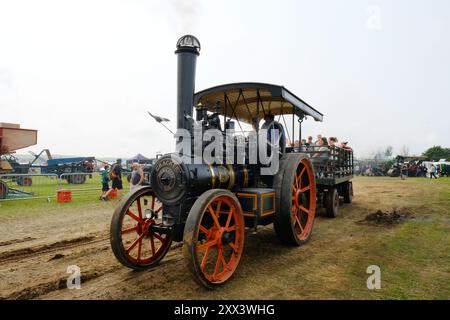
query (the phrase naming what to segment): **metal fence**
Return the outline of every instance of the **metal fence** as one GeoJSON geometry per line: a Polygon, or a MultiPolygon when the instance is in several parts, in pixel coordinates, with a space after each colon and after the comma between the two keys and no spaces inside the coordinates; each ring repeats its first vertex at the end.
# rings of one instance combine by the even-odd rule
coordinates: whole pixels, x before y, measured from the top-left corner
{"type": "Polygon", "coordinates": [[[65,173],[60,175],[59,179],[58,190],[70,190],[74,195],[84,193],[98,193],[101,188],[101,176],[97,173],[65,173]]]}
{"type": "Polygon", "coordinates": [[[59,179],[56,174],[2,174],[0,177],[0,201],[33,199],[46,198],[49,202],[52,197],[55,197],[59,179]]]}
{"type": "MultiPolygon", "coordinates": [[[[0,174],[0,202],[7,201],[45,198],[50,202],[52,198],[56,198],[57,192],[63,190],[70,190],[75,199],[78,197],[92,197],[100,194],[102,189],[101,176],[98,172],[91,173],[64,173],[59,176],[55,174],[0,174]]],[[[123,187],[124,191],[129,191],[130,185],[125,174],[123,177],[123,187]]],[[[111,181],[109,185],[111,188],[111,181]]]]}

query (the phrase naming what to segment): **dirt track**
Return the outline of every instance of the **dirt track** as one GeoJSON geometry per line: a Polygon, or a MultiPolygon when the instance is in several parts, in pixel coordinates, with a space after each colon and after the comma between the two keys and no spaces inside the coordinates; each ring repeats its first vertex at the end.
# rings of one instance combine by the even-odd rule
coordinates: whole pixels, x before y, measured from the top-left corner
{"type": "Polygon", "coordinates": [[[311,241],[301,248],[287,248],[278,243],[271,225],[260,229],[257,234],[247,233],[243,259],[233,279],[224,286],[214,291],[207,291],[194,283],[184,265],[180,244],[175,244],[159,266],[151,270],[138,272],[125,268],[116,261],[110,249],[108,230],[114,203],[99,203],[88,209],[73,206],[64,208],[64,214],[51,211],[35,216],[32,212],[19,219],[0,219],[0,298],[5,299],[196,299],[266,299],[336,298],[335,293],[343,288],[365,286],[365,269],[361,267],[361,284],[352,283],[347,276],[343,264],[365,246],[371,234],[378,233],[377,228],[355,224],[372,210],[388,209],[400,202],[403,197],[415,192],[406,188],[399,190],[395,184],[387,187],[376,179],[356,179],[354,204],[341,207],[341,216],[333,220],[322,217],[317,218],[311,241]],[[66,280],[69,275],[66,271],[69,264],[80,267],[83,281],[80,290],[66,288],[66,280]]]}

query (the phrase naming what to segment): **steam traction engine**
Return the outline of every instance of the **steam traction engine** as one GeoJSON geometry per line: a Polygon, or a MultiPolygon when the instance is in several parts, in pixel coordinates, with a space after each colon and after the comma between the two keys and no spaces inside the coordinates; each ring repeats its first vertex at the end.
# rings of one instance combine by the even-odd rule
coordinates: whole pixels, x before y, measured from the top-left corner
{"type": "MultiPolygon", "coordinates": [[[[260,169],[269,165],[249,161],[250,153],[248,135],[243,137],[246,146],[242,152],[233,147],[234,161],[221,164],[208,164],[202,161],[186,161],[186,154],[175,153],[162,156],[156,162],[150,178],[151,186],[143,186],[123,198],[114,213],[110,228],[111,245],[116,258],[124,265],[133,269],[141,270],[153,267],[164,257],[170,248],[172,241],[183,242],[183,252],[187,266],[197,282],[209,289],[225,282],[233,275],[240,261],[244,247],[244,233],[246,228],[256,229],[258,225],[274,224],[275,231],[279,240],[288,245],[300,246],[308,240],[312,230],[316,208],[316,188],[314,171],[308,156],[303,153],[287,152],[282,142],[277,152],[271,156],[279,160],[279,169],[273,175],[260,175],[260,169]]],[[[241,122],[252,125],[256,132],[260,131],[259,124],[262,119],[275,116],[282,117],[286,127],[285,115],[292,116],[292,130],[296,119],[299,124],[307,115],[318,121],[322,120],[323,115],[281,86],[258,83],[239,83],[223,85],[194,93],[196,61],[200,48],[198,40],[192,36],[183,36],[177,43],[178,74],[177,85],[177,129],[193,134],[196,126],[200,126],[203,130],[218,129],[226,136],[225,130],[234,128],[236,121],[242,130],[241,122]],[[193,115],[194,105],[196,109],[195,121],[193,115]]],[[[279,141],[284,141],[286,133],[280,121],[272,121],[272,125],[279,130],[279,141]]],[[[193,139],[190,143],[191,151],[196,148],[205,149],[208,144],[196,143],[193,139]]],[[[224,154],[231,151],[225,148],[224,154]]],[[[187,156],[194,160],[194,156],[187,156]]]]}

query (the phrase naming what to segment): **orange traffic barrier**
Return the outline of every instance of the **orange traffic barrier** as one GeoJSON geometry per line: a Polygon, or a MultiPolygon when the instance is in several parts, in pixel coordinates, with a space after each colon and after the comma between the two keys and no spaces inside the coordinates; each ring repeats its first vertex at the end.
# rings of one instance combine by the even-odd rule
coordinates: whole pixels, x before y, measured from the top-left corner
{"type": "Polygon", "coordinates": [[[62,203],[71,202],[72,200],[72,192],[69,190],[58,190],[57,193],[57,201],[58,203],[62,203]]]}
{"type": "Polygon", "coordinates": [[[109,192],[108,197],[108,198],[113,199],[117,198],[118,194],[117,189],[113,189],[109,192]]]}

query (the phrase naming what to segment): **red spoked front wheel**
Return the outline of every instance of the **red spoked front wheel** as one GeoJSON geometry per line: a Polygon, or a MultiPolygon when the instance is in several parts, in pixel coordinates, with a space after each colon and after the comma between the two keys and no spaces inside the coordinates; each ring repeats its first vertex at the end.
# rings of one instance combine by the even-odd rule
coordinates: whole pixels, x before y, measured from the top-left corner
{"type": "Polygon", "coordinates": [[[172,240],[172,236],[167,233],[162,233],[161,229],[153,228],[162,225],[162,214],[163,206],[158,200],[149,186],[145,186],[137,189],[124,198],[119,204],[115,211],[111,222],[110,231],[110,240],[112,249],[115,256],[123,265],[136,270],[141,270],[149,268],[155,265],[164,258],[170,247],[172,240]]]}
{"type": "Polygon", "coordinates": [[[206,192],[198,198],[192,207],[185,225],[183,250],[187,265],[194,277],[196,281],[207,288],[212,289],[216,286],[224,283],[233,275],[240,261],[243,252],[244,244],[244,221],[240,204],[236,197],[229,190],[214,189],[206,192]]]}

